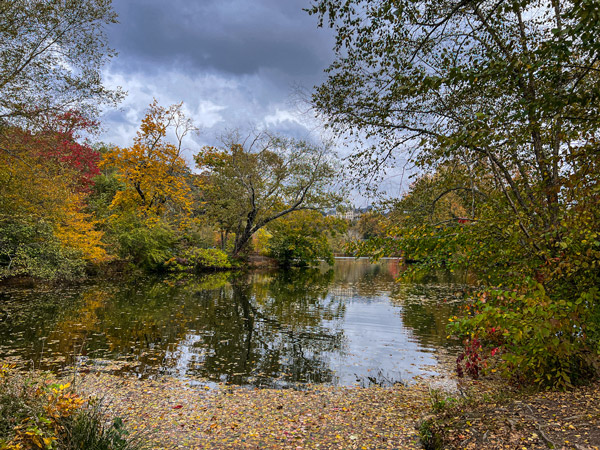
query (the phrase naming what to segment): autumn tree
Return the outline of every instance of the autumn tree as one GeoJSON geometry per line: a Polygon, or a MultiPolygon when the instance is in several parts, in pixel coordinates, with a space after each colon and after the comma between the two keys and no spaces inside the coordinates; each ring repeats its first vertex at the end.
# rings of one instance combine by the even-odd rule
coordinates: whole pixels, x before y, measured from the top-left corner
{"type": "Polygon", "coordinates": [[[336,171],[333,164],[333,156],[328,148],[311,144],[307,142],[278,137],[262,132],[242,140],[238,134],[227,139],[222,148],[204,147],[195,159],[204,181],[205,215],[222,230],[224,235],[235,234],[233,254],[238,255],[257,231],[269,223],[294,211],[330,207],[339,201],[340,196],[332,192],[331,187],[335,181],[336,171]]]}
{"type": "Polygon", "coordinates": [[[163,268],[165,262],[174,256],[180,249],[178,245],[193,222],[191,215],[193,200],[197,187],[196,178],[192,175],[182,154],[184,139],[196,129],[182,111],[182,104],[174,105],[167,108],[159,106],[155,100],[149,107],[131,147],[125,148],[112,147],[103,154],[100,166],[104,172],[103,186],[109,190],[105,193],[95,192],[95,210],[109,215],[106,219],[108,234],[119,255],[147,269],[153,270],[163,268]],[[97,201],[102,198],[110,203],[109,207],[98,205],[97,201]]]}
{"type": "Polygon", "coordinates": [[[108,46],[104,26],[117,21],[109,0],[70,0],[64,1],[17,0],[0,2],[0,145],[0,277],[15,275],[30,275],[48,278],[82,276],[85,263],[103,261],[107,256],[96,222],[85,209],[87,197],[98,170],[99,156],[81,136],[95,130],[94,119],[102,105],[115,104],[122,96],[121,91],[108,89],[102,84],[101,70],[114,53],[108,46]]]}
{"type": "Polygon", "coordinates": [[[600,257],[599,223],[595,214],[580,208],[594,202],[598,192],[597,151],[600,127],[597,105],[600,86],[598,1],[518,0],[399,0],[317,0],[309,11],[336,30],[336,60],[328,70],[328,80],[317,89],[312,99],[316,109],[336,133],[364,143],[354,155],[354,166],[360,174],[391,164],[401,154],[427,174],[422,174],[403,201],[398,202],[400,213],[411,211],[413,215],[390,229],[381,244],[392,250],[396,246],[435,267],[464,268],[479,271],[481,283],[504,288],[487,294],[482,313],[465,319],[456,331],[470,342],[476,338],[485,347],[495,342],[507,352],[503,357],[507,374],[564,387],[588,377],[598,355],[600,304],[598,263],[589,259],[600,257]],[[491,330],[504,329],[503,336],[494,336],[491,330]]]}
{"type": "MultiPolygon", "coordinates": [[[[425,170],[433,170],[441,162],[453,160],[465,166],[467,171],[481,168],[492,176],[497,188],[505,198],[506,214],[511,214],[517,222],[523,243],[543,262],[556,255],[556,244],[561,239],[550,231],[561,221],[563,173],[572,171],[577,161],[566,158],[578,152],[584,142],[598,138],[598,123],[595,104],[599,82],[597,63],[599,49],[596,40],[584,38],[583,29],[590,37],[598,25],[593,2],[568,2],[534,0],[490,2],[486,0],[460,1],[431,0],[409,1],[319,0],[311,10],[337,31],[337,60],[330,66],[328,80],[318,88],[313,98],[315,107],[333,129],[341,133],[360,130],[357,136],[376,141],[369,151],[363,147],[353,156],[357,170],[372,170],[402,152],[425,170]]],[[[470,183],[455,188],[472,189],[470,183]]]]}
{"type": "Polygon", "coordinates": [[[74,112],[57,116],[45,117],[41,128],[37,131],[28,131],[15,126],[0,130],[0,146],[12,150],[0,152],[0,226],[2,237],[0,241],[0,277],[21,274],[52,278],[56,276],[65,277],[81,272],[83,261],[98,262],[105,260],[107,256],[96,222],[85,210],[86,198],[91,186],[93,177],[99,172],[97,165],[99,154],[87,143],[81,141],[80,135],[94,125],[74,112]]]}
{"type": "Polygon", "coordinates": [[[119,179],[123,182],[124,189],[118,191],[112,201],[113,210],[134,211],[144,218],[161,217],[167,214],[187,216],[190,212],[192,190],[190,172],[186,162],[181,155],[184,138],[196,129],[183,113],[181,104],[171,106],[167,108],[161,107],[156,100],[150,106],[131,147],[121,149],[116,147],[104,154],[100,167],[112,167],[117,170],[119,179]],[[170,142],[167,135],[171,130],[175,138],[175,143],[170,142]]]}
{"type": "Polygon", "coordinates": [[[115,53],[108,47],[104,27],[116,21],[116,15],[112,9],[110,0],[16,0],[0,2],[0,107],[0,126],[8,124],[31,125],[41,118],[64,113],[70,110],[77,110],[87,118],[94,117],[101,104],[113,104],[121,98],[122,93],[105,88],[102,82],[101,69],[115,53]]]}
{"type": "Polygon", "coordinates": [[[367,211],[360,216],[357,225],[358,230],[360,234],[363,239],[369,239],[375,237],[380,236],[385,234],[385,225],[387,221],[385,215],[379,212],[367,211]]]}

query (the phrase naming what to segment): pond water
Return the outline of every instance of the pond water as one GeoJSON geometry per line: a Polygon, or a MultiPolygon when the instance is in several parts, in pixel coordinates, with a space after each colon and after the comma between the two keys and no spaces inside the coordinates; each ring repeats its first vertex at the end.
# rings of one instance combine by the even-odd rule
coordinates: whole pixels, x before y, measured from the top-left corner
{"type": "Polygon", "coordinates": [[[383,260],[376,264],[348,259],[336,261],[335,267],[299,271],[241,274],[217,273],[180,280],[152,278],[105,281],[49,290],[17,288],[0,288],[0,359],[10,359],[42,369],[61,370],[76,362],[82,370],[91,366],[109,371],[147,377],[165,374],[209,384],[220,383],[267,387],[297,386],[306,383],[323,383],[337,385],[406,382],[416,375],[433,374],[440,354],[454,351],[446,339],[445,327],[449,316],[456,313],[460,287],[449,280],[432,279],[419,283],[396,283],[399,268],[397,260],[383,260]]]}

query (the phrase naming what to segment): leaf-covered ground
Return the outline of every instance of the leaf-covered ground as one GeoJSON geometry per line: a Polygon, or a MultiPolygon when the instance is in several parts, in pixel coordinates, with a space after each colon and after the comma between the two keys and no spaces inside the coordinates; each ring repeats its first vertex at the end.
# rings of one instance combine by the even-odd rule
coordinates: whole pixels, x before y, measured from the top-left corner
{"type": "MultiPolygon", "coordinates": [[[[600,383],[566,392],[541,392],[530,395],[517,394],[515,398],[496,403],[488,401],[481,404],[451,409],[433,419],[437,422],[432,428],[439,436],[443,436],[443,449],[490,450],[505,449],[553,449],[596,450],[600,449],[600,383]]],[[[491,390],[492,383],[480,383],[480,391],[491,390]]],[[[502,385],[497,385],[496,389],[501,389],[502,385]]]]}
{"type": "Polygon", "coordinates": [[[259,390],[230,387],[212,390],[197,386],[191,387],[180,381],[168,378],[157,380],[141,380],[93,373],[78,379],[78,388],[89,395],[103,397],[112,415],[121,416],[132,430],[147,432],[154,448],[233,449],[369,449],[421,449],[415,423],[429,405],[426,387],[421,386],[382,388],[339,388],[316,386],[304,391],[263,389],[259,390]]]}

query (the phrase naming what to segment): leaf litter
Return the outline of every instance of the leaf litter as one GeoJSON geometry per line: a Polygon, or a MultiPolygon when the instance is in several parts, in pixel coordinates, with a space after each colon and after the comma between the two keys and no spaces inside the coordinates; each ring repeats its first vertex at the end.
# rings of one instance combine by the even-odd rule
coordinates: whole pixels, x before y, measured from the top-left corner
{"type": "Polygon", "coordinates": [[[213,390],[207,385],[191,385],[179,379],[164,377],[153,380],[111,375],[106,373],[77,374],[78,389],[86,395],[102,398],[111,415],[121,417],[131,430],[148,435],[154,449],[186,448],[197,449],[323,449],[370,449],[417,449],[421,447],[415,424],[429,405],[427,387],[423,384],[388,387],[334,387],[318,385],[308,386],[305,390],[279,389],[252,389],[234,386],[222,386],[213,390]]]}

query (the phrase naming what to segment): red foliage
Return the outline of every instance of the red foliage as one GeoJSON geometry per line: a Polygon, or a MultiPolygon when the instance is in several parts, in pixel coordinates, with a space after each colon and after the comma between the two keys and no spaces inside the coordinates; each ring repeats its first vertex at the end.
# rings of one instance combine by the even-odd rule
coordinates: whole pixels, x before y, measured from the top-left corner
{"type": "Polygon", "coordinates": [[[464,376],[465,371],[472,379],[478,379],[481,370],[482,356],[481,352],[482,350],[481,342],[475,337],[465,342],[465,351],[457,356],[457,373],[459,377],[464,376]],[[464,369],[462,368],[464,363],[464,369]]]}
{"type": "Polygon", "coordinates": [[[101,155],[88,144],[78,142],[82,133],[90,131],[97,127],[97,123],[89,120],[75,112],[68,112],[55,116],[48,117],[43,130],[31,137],[39,144],[39,156],[52,160],[69,169],[73,170],[77,175],[75,181],[75,190],[87,192],[92,186],[94,177],[100,173],[99,164],[101,155]]]}

